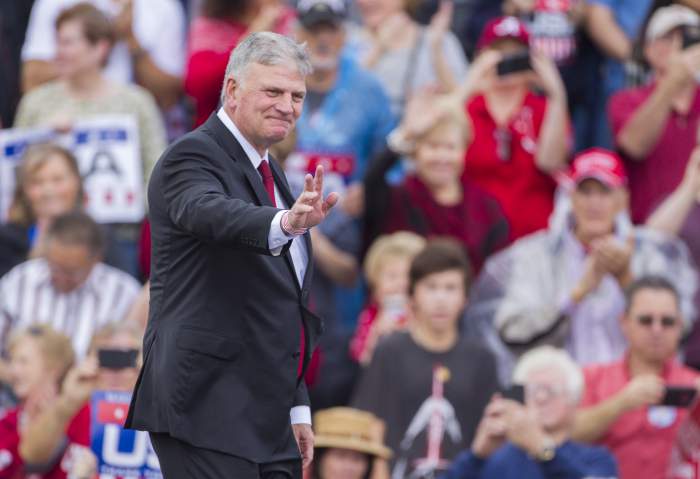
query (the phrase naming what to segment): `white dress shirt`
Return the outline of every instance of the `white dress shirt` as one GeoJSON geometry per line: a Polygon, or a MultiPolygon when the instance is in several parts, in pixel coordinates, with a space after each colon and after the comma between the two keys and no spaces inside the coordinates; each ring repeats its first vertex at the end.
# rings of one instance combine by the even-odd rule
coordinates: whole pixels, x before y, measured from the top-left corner
{"type": "MultiPolygon", "coordinates": [[[[276,206],[282,208],[273,218],[268,239],[268,248],[273,256],[279,256],[284,246],[292,239],[292,244],[290,248],[290,253],[299,285],[302,286],[308,263],[308,252],[305,245],[303,236],[290,237],[282,230],[281,221],[283,215],[289,207],[281,196],[278,188],[275,183],[274,190],[276,206]]],[[[243,149],[256,171],[263,160],[269,162],[267,149],[262,157],[247,140],[233,122],[224,109],[220,108],[217,113],[218,117],[234,136],[243,149]]],[[[311,424],[311,415],[309,406],[296,406],[291,409],[290,414],[292,424],[304,423],[311,424]]]]}

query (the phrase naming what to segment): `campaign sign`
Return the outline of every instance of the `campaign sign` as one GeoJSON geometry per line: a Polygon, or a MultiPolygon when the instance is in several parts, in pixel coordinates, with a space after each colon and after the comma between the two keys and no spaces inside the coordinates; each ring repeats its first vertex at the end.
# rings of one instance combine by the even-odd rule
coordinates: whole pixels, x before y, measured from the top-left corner
{"type": "Polygon", "coordinates": [[[350,182],[356,167],[355,157],[350,154],[316,153],[307,152],[295,152],[288,157],[285,163],[285,173],[293,195],[300,194],[304,186],[304,178],[307,173],[315,174],[316,167],[320,165],[324,167],[324,195],[332,191],[336,192],[342,195],[350,182]]]}
{"type": "Polygon", "coordinates": [[[122,428],[126,418],[132,394],[121,392],[99,391],[93,394],[91,402],[91,447],[97,458],[99,479],[162,479],[160,468],[157,457],[153,449],[147,432],[128,430],[122,428]]]}
{"type": "Polygon", "coordinates": [[[74,122],[71,132],[60,134],[47,128],[23,128],[0,130],[0,217],[5,220],[15,186],[15,170],[28,145],[52,141],[70,150],[77,158],[84,185],[87,212],[97,221],[103,223],[139,223],[145,214],[142,163],[140,156],[138,129],[133,115],[101,115],[74,122]]]}

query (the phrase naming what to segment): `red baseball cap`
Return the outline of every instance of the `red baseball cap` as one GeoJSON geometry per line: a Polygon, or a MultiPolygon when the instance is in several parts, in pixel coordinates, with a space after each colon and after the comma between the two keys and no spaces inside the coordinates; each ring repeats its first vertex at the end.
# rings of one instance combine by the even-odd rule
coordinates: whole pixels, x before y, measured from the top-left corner
{"type": "Polygon", "coordinates": [[[516,17],[512,16],[505,16],[496,18],[488,22],[484,28],[477,43],[477,51],[489,46],[496,41],[503,39],[512,39],[518,41],[527,46],[529,45],[529,33],[525,24],[516,17]]]}
{"type": "Polygon", "coordinates": [[[595,179],[610,188],[617,188],[627,184],[627,177],[624,166],[620,157],[615,152],[600,148],[591,148],[582,152],[575,157],[572,163],[569,175],[572,181],[577,185],[587,179],[595,179]]]}

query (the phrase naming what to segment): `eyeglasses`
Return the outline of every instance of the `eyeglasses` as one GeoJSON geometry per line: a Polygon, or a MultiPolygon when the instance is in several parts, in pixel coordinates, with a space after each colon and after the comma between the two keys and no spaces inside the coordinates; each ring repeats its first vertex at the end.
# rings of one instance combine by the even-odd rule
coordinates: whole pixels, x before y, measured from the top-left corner
{"type": "Polygon", "coordinates": [[[535,400],[544,402],[563,395],[567,391],[563,385],[540,384],[536,383],[528,383],[525,387],[526,397],[528,397],[535,400]]]}
{"type": "Polygon", "coordinates": [[[678,319],[673,316],[663,316],[655,319],[655,317],[651,315],[639,315],[636,319],[639,324],[645,327],[650,327],[656,322],[660,323],[663,328],[667,329],[675,327],[678,323],[678,319]]]}

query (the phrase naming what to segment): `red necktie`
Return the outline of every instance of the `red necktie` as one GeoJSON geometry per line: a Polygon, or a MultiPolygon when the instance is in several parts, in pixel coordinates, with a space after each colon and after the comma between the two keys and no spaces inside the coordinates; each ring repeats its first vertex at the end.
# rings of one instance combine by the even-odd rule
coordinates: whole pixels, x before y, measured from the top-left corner
{"type": "MultiPolygon", "coordinates": [[[[274,190],[274,179],[269,164],[267,160],[263,160],[258,167],[258,170],[262,178],[264,186],[272,203],[272,205],[276,207],[276,202],[274,190]]],[[[302,331],[300,341],[300,354],[297,374],[301,375],[305,351],[305,341],[303,323],[302,326],[302,331]]]]}
{"type": "Polygon", "coordinates": [[[258,170],[262,178],[264,186],[272,203],[272,205],[276,207],[276,202],[274,190],[274,179],[269,165],[267,160],[263,160],[258,167],[258,170]]]}

